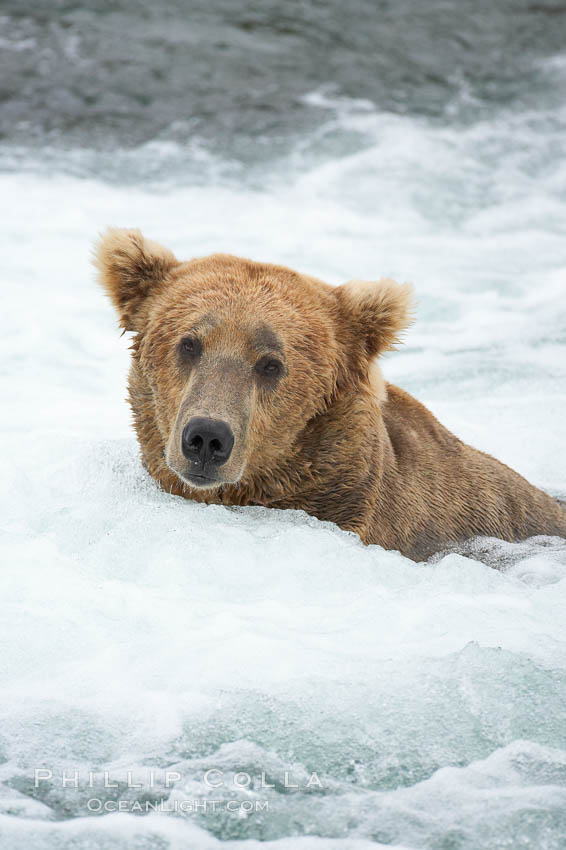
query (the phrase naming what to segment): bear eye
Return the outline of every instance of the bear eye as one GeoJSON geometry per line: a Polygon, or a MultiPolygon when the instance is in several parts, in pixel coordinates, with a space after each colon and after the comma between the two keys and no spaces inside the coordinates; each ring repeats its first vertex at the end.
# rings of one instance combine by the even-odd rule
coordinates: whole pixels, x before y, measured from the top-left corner
{"type": "Polygon", "coordinates": [[[201,343],[196,337],[190,336],[185,336],[180,340],[179,347],[179,352],[182,357],[186,359],[191,359],[197,356],[201,353],[201,343]]]}
{"type": "Polygon", "coordinates": [[[278,359],[267,356],[260,359],[257,363],[255,368],[257,373],[263,377],[272,379],[277,378],[283,373],[283,364],[278,359]]]}

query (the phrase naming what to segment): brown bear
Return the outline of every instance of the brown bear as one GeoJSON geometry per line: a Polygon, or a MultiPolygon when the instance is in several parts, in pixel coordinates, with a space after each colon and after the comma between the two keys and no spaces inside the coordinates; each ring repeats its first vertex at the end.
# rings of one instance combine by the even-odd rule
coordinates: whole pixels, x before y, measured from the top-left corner
{"type": "Polygon", "coordinates": [[[411,287],[384,278],[377,282],[351,282],[335,287],[287,268],[220,254],[180,263],[169,250],[144,238],[138,230],[111,229],[101,239],[95,252],[101,283],[117,309],[123,330],[134,332],[128,393],[145,466],[166,491],[194,500],[232,505],[265,505],[302,510],[357,533],[365,543],[376,543],[419,561],[451,543],[484,534],[512,541],[540,534],[566,536],[566,511],[553,499],[494,458],[468,446],[442,426],[426,408],[407,393],[383,380],[376,358],[394,345],[411,320],[411,287]]]}

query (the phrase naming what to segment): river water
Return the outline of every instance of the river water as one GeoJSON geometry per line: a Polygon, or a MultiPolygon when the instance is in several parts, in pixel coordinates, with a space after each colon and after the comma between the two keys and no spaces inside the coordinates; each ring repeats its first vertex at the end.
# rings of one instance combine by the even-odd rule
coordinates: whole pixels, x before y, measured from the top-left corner
{"type": "Polygon", "coordinates": [[[129,351],[89,265],[91,241],[108,225],[138,227],[185,258],[220,250],[295,267],[333,282],[388,275],[415,283],[419,315],[402,348],[383,359],[385,377],[412,392],[461,438],[496,456],[554,495],[566,497],[566,8],[558,2],[334,2],[90,2],[3,2],[0,11],[0,228],[2,283],[2,429],[0,678],[0,844],[4,850],[100,850],[274,847],[283,850],[385,847],[439,850],[566,847],[566,542],[544,537],[513,545],[483,539],[420,566],[299,513],[188,504],[159,491],[142,470],[124,395],[129,351]]]}

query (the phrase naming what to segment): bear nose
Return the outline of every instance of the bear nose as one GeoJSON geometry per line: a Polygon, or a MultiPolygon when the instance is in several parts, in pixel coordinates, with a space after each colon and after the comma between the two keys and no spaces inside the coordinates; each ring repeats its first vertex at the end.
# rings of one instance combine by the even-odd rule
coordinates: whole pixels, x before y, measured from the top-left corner
{"type": "Polygon", "coordinates": [[[226,422],[202,417],[193,417],[184,428],[182,434],[182,453],[189,461],[199,461],[203,469],[207,463],[216,466],[220,466],[228,460],[231,454],[234,443],[234,436],[230,427],[226,422]]]}

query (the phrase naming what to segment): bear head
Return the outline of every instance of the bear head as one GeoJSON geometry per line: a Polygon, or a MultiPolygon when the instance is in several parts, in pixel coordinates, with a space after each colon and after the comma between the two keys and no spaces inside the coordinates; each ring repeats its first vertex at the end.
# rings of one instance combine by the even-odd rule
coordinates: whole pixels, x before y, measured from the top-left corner
{"type": "Polygon", "coordinates": [[[98,241],[95,258],[102,284],[118,312],[121,328],[134,333],[130,395],[140,435],[140,422],[154,430],[165,464],[187,486],[196,490],[211,490],[275,474],[279,464],[296,453],[301,433],[314,418],[324,414],[343,390],[375,381],[375,357],[397,343],[399,334],[410,322],[412,288],[384,278],[377,282],[352,281],[336,288],[281,266],[259,263],[222,253],[182,263],[167,249],[143,237],[138,230],[111,229],[98,241]]]}

